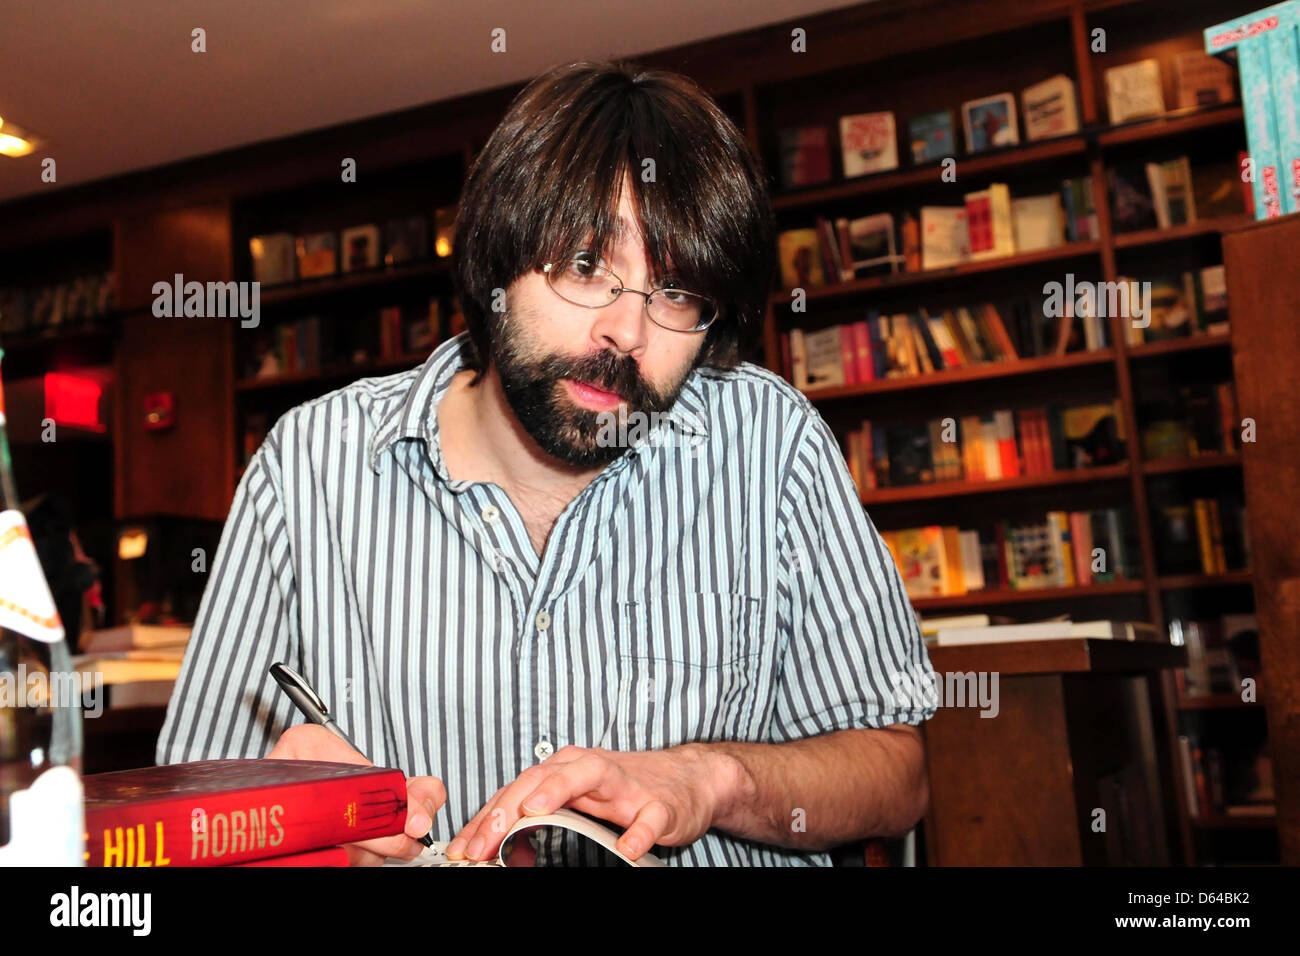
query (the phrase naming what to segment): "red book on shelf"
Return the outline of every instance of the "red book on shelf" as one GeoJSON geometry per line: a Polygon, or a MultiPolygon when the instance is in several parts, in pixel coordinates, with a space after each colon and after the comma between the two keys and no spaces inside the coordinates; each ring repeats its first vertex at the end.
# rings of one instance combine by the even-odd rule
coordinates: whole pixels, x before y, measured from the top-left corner
{"type": "Polygon", "coordinates": [[[846,385],[859,385],[857,352],[852,325],[840,325],[839,330],[839,338],[841,347],[844,383],[846,385]]]}
{"type": "Polygon", "coordinates": [[[336,846],[299,853],[290,854],[235,864],[235,866],[252,867],[345,867],[349,865],[348,854],[342,846],[336,846]]]}
{"type": "Polygon", "coordinates": [[[852,336],[856,348],[857,370],[857,380],[861,383],[873,381],[875,377],[870,342],[870,335],[867,320],[862,320],[852,324],[852,336]]]}
{"type": "Polygon", "coordinates": [[[85,778],[86,859],[89,866],[217,866],[291,854],[402,833],[407,809],[406,779],[400,770],[318,761],[260,759],[256,760],[214,760],[90,775],[85,778]]]}

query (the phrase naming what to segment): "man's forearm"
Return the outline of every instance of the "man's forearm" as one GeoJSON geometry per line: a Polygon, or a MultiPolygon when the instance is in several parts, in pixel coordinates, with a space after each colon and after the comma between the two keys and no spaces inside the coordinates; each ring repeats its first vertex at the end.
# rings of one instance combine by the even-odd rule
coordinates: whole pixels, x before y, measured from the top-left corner
{"type": "Polygon", "coordinates": [[[908,831],[924,813],[928,794],[921,737],[916,727],[897,725],[888,728],[845,730],[803,740],[780,744],[722,742],[691,745],[714,762],[717,806],[713,827],[736,836],[766,843],[811,850],[826,848],[873,836],[899,835],[908,831]]]}

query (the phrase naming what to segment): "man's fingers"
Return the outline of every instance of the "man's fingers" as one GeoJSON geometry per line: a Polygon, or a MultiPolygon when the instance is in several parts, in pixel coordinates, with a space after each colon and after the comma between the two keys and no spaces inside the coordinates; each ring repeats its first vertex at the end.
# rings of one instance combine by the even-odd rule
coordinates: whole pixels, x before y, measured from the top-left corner
{"type": "Polygon", "coordinates": [[[464,857],[466,848],[475,835],[481,823],[494,808],[497,800],[506,788],[502,786],[485,804],[473,818],[460,830],[448,845],[446,852],[449,859],[458,860],[464,857]]]}
{"type": "Polygon", "coordinates": [[[601,796],[611,799],[613,786],[624,777],[619,765],[599,754],[589,753],[581,757],[560,766],[522,799],[520,806],[522,812],[531,815],[538,815],[550,813],[582,795],[599,791],[601,796]]]}
{"type": "MultiPolygon", "coordinates": [[[[423,850],[423,846],[410,837],[402,834],[358,842],[347,845],[351,862],[353,849],[358,849],[378,858],[378,863],[382,864],[389,857],[406,860],[414,859],[423,850]]],[[[376,865],[364,855],[359,855],[362,861],[351,865],[376,865]]]]}
{"type": "Polygon", "coordinates": [[[273,759],[314,760],[370,766],[371,762],[335,734],[320,725],[312,724],[301,724],[289,728],[283,733],[267,756],[273,759]]]}
{"type": "Polygon", "coordinates": [[[642,807],[634,820],[617,842],[617,848],[630,859],[637,859],[650,849],[668,829],[671,821],[671,812],[665,803],[653,799],[642,807]]]}
{"type": "Polygon", "coordinates": [[[417,839],[426,835],[432,827],[433,818],[446,799],[445,787],[438,778],[425,776],[409,778],[407,782],[408,806],[405,830],[407,835],[417,839]]]}

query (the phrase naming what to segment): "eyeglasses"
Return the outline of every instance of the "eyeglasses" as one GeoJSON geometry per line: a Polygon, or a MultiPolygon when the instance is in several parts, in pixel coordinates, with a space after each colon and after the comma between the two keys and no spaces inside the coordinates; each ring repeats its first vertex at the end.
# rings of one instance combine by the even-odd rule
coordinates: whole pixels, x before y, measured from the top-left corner
{"type": "Polygon", "coordinates": [[[715,302],[707,297],[669,285],[646,292],[625,287],[622,280],[602,263],[594,254],[580,253],[567,260],[545,264],[542,269],[549,287],[558,296],[571,304],[594,309],[610,305],[625,291],[644,297],[647,315],[657,325],[667,330],[688,333],[703,332],[719,316],[719,310],[715,302]]]}

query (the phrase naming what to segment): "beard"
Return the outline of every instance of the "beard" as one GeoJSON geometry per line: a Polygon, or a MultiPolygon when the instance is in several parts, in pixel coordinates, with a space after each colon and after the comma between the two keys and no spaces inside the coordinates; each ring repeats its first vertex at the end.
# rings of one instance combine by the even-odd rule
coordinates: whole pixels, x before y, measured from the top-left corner
{"type": "MultiPolygon", "coordinates": [[[[657,388],[641,376],[635,359],[606,350],[576,358],[547,352],[518,326],[512,311],[502,314],[490,342],[490,361],[497,371],[507,401],[524,430],[548,454],[568,464],[584,468],[605,465],[622,455],[628,447],[608,439],[613,425],[615,434],[625,435],[628,417],[666,413],[674,404],[694,364],[667,390],[657,388]],[[600,412],[578,406],[568,395],[561,380],[565,378],[618,394],[623,401],[619,408],[600,412]]],[[[533,328],[546,319],[538,315],[533,328]]]]}

